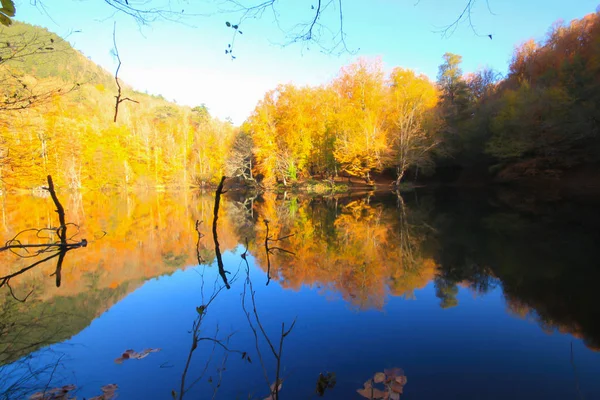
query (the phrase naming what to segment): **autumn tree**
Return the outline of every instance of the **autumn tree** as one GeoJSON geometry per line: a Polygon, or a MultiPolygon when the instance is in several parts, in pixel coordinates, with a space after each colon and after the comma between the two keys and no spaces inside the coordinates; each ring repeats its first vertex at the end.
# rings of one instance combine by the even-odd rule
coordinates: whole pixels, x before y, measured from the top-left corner
{"type": "Polygon", "coordinates": [[[438,118],[434,109],[438,100],[438,94],[434,85],[424,75],[417,75],[414,71],[397,68],[392,71],[389,81],[390,91],[388,105],[389,142],[393,155],[392,165],[396,168],[397,177],[396,184],[399,185],[408,167],[426,168],[431,166],[433,162],[430,156],[431,151],[438,143],[434,133],[438,118]]]}
{"type": "Polygon", "coordinates": [[[334,156],[342,171],[350,175],[360,177],[370,183],[370,172],[384,169],[389,156],[389,150],[387,146],[387,133],[385,129],[385,116],[384,112],[385,92],[385,81],[381,62],[361,59],[355,63],[342,69],[339,76],[332,82],[332,87],[337,95],[334,122],[335,135],[334,156]]]}
{"type": "Polygon", "coordinates": [[[240,129],[235,136],[229,154],[225,162],[225,174],[229,177],[239,177],[245,180],[253,180],[252,167],[253,169],[253,153],[252,155],[253,142],[251,136],[246,132],[240,129]]]}

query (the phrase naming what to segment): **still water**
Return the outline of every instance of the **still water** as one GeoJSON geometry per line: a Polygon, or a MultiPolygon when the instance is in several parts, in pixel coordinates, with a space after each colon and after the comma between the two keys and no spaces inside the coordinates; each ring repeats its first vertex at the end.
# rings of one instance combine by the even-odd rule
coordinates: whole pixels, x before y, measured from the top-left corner
{"type": "MultiPolygon", "coordinates": [[[[596,204],[541,200],[513,193],[449,192],[410,192],[401,198],[391,194],[312,198],[290,194],[267,194],[253,198],[229,191],[222,199],[216,234],[224,268],[218,267],[213,230],[213,194],[160,193],[151,195],[61,194],[72,240],[88,239],[88,246],[68,252],[62,266],[60,287],[56,287],[54,259],[11,278],[0,290],[0,398],[18,399],[66,385],[70,396],[88,399],[102,394],[101,388],[116,383],[119,399],[266,399],[279,375],[281,399],[314,399],[319,374],[335,378],[322,380],[325,399],[364,399],[357,391],[378,372],[401,367],[406,378],[401,399],[600,399],[600,312],[598,306],[600,222],[596,204]]],[[[57,226],[57,218],[50,198],[8,195],[1,198],[0,234],[6,241],[25,228],[57,226]]],[[[35,262],[3,251],[0,279],[35,262]]],[[[385,392],[384,383],[370,383],[385,392]]],[[[29,236],[27,244],[40,239],[29,236]]]]}

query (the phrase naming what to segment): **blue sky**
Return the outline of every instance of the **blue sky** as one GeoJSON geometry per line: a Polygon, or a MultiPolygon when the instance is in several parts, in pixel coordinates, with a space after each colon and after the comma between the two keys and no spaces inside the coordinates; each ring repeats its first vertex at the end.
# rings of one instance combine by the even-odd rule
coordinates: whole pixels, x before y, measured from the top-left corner
{"type": "MultiPolygon", "coordinates": [[[[463,68],[466,73],[487,65],[505,73],[515,46],[530,38],[542,39],[552,23],[560,19],[568,22],[596,10],[598,0],[489,0],[489,10],[484,0],[476,1],[471,20],[479,37],[468,24],[462,23],[451,35],[444,37],[439,30],[455,21],[468,0],[343,0],[344,22],[348,47],[357,53],[337,55],[324,54],[314,44],[281,46],[286,40],[284,32],[296,23],[310,20],[312,4],[316,5],[317,0],[278,0],[279,28],[271,14],[265,13],[261,19],[246,21],[240,28],[245,33],[235,39],[236,61],[225,55],[225,50],[232,37],[232,30],[225,27],[225,21],[235,21],[235,16],[217,13],[222,6],[223,0],[170,0],[173,7],[185,9],[186,13],[203,14],[186,18],[179,22],[157,21],[142,27],[131,17],[117,13],[102,0],[59,0],[61,2],[17,0],[17,19],[47,28],[67,38],[79,50],[109,71],[114,71],[117,63],[111,54],[113,21],[117,21],[117,40],[122,63],[120,77],[137,90],[164,95],[167,99],[192,106],[205,103],[213,115],[222,118],[231,117],[235,123],[242,123],[266,92],[281,83],[317,85],[331,80],[343,65],[350,63],[357,57],[381,57],[387,69],[399,66],[413,69],[435,79],[442,55],[447,51],[463,55],[463,68]],[[488,39],[487,34],[493,34],[493,40],[488,39]]],[[[332,9],[323,18],[332,28],[336,28],[337,11],[332,9]]],[[[161,1],[150,1],[160,6],[161,1]]]]}

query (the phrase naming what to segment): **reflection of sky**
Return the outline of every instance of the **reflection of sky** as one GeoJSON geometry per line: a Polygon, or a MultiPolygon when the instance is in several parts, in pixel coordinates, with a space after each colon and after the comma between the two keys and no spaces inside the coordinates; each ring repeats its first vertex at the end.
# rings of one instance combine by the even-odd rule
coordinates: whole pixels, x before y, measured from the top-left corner
{"type": "MultiPolygon", "coordinates": [[[[569,335],[545,334],[536,323],[508,315],[500,288],[477,298],[468,289],[460,288],[457,308],[441,309],[432,283],[415,293],[415,301],[390,296],[383,310],[359,311],[336,296],[306,287],[296,291],[283,289],[274,281],[267,287],[265,273],[252,266],[251,274],[261,319],[266,330],[277,343],[283,321],[287,326],[297,317],[297,323],[285,342],[282,374],[286,379],[282,391],[285,399],[306,399],[311,397],[319,372],[335,371],[339,383],[329,398],[357,398],[355,391],[374,373],[384,368],[402,367],[407,375],[406,398],[442,398],[529,399],[572,398],[576,395],[573,368],[570,362],[570,345],[572,341],[582,393],[588,398],[600,398],[600,384],[595,378],[600,372],[600,353],[591,352],[569,335]]],[[[100,394],[99,388],[108,383],[118,383],[120,398],[170,398],[172,388],[179,392],[180,379],[191,342],[191,325],[197,314],[195,308],[202,303],[200,267],[149,281],[106,312],[80,333],[54,348],[67,354],[60,369],[66,383],[75,383],[80,387],[79,398],[100,394]],[[163,349],[142,360],[130,360],[118,365],[113,362],[125,349],[139,350],[156,347],[163,349]]],[[[230,354],[218,398],[246,398],[249,393],[264,399],[267,391],[254,348],[254,341],[241,308],[241,295],[245,274],[239,255],[228,252],[222,255],[231,279],[241,265],[240,274],[229,291],[223,290],[209,309],[200,336],[213,337],[218,323],[220,338],[235,332],[229,344],[231,348],[249,351],[253,364],[242,362],[238,354],[230,354]]],[[[212,347],[211,342],[200,342],[193,359],[187,382],[192,382],[203,369],[212,347]]],[[[190,394],[188,398],[211,398],[212,392],[205,378],[190,394]]],[[[217,277],[217,267],[206,268],[205,292],[210,296],[211,284],[217,277]]],[[[222,361],[222,352],[217,351],[207,374],[217,381],[215,369],[222,361]]],[[[275,361],[264,345],[263,354],[273,380],[275,361]]]]}

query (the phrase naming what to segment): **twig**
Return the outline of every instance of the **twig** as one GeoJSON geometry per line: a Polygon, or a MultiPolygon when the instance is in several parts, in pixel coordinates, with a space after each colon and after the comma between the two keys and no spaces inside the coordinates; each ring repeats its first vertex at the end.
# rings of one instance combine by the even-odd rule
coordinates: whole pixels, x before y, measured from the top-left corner
{"type": "Polygon", "coordinates": [[[122,89],[118,78],[118,74],[121,66],[121,61],[118,50],[117,46],[116,37],[116,22],[115,20],[113,30],[113,40],[115,55],[117,59],[118,63],[117,69],[116,69],[114,78],[118,89],[118,93],[115,97],[116,101],[115,102],[115,109],[113,122],[116,123],[120,104],[125,101],[128,101],[139,104],[139,102],[135,100],[128,97],[122,98],[122,89]]]}
{"type": "Polygon", "coordinates": [[[196,251],[197,259],[199,264],[204,264],[205,262],[204,258],[201,256],[200,251],[200,241],[205,235],[200,232],[199,225],[203,222],[198,220],[197,219],[195,226],[195,227],[198,237],[196,245],[196,251]]]}
{"type": "MultiPolygon", "coordinates": [[[[242,297],[242,308],[247,318],[250,327],[255,337],[255,344],[257,352],[263,371],[264,376],[271,395],[275,400],[278,400],[279,388],[281,381],[280,375],[283,346],[284,339],[290,334],[296,322],[296,317],[287,331],[285,329],[285,323],[282,323],[282,329],[278,349],[276,350],[273,343],[267,334],[261,322],[256,304],[255,294],[250,277],[249,264],[246,257],[248,249],[246,238],[246,249],[241,258],[246,262],[246,280],[244,286],[242,297]],[[252,306],[252,310],[257,326],[268,345],[276,361],[276,376],[274,388],[271,387],[263,357],[260,349],[258,337],[258,332],[254,325],[250,316],[250,312],[246,308],[245,300],[247,291],[246,289],[247,285],[249,290],[252,306]]],[[[268,228],[268,221],[266,221],[268,228]]]]}
{"type": "Polygon", "coordinates": [[[51,175],[47,176],[48,185],[47,189],[50,193],[52,199],[56,207],[56,212],[58,213],[60,226],[57,230],[57,233],[60,239],[62,245],[66,245],[66,228],[65,213],[64,209],[57,196],[55,191],[53,181],[51,175]]]}
{"type": "Polygon", "coordinates": [[[579,382],[579,377],[574,358],[573,345],[573,341],[571,341],[570,346],[570,358],[571,364],[573,368],[575,379],[575,384],[577,393],[579,398],[581,399],[583,398],[581,392],[579,382]]]}
{"type": "Polygon", "coordinates": [[[56,276],[56,286],[60,288],[61,280],[62,265],[67,252],[76,248],[87,246],[87,240],[83,239],[79,242],[73,243],[69,242],[75,235],[67,238],[67,227],[75,224],[66,224],[65,211],[57,196],[51,175],[47,176],[48,187],[45,187],[49,192],[56,208],[59,219],[59,227],[54,229],[27,229],[20,232],[12,239],[6,242],[5,246],[0,248],[0,252],[9,250],[19,257],[24,258],[35,257],[47,252],[51,249],[57,249],[57,251],[49,256],[35,262],[30,265],[10,274],[0,277],[0,288],[5,285],[9,288],[9,292],[14,299],[20,302],[25,302],[33,292],[33,289],[24,299],[20,299],[15,295],[10,283],[11,279],[24,273],[32,269],[38,265],[54,258],[58,257],[57,263],[55,271],[52,275],[56,276]],[[41,236],[41,232],[53,232],[58,235],[60,242],[41,244],[22,244],[18,237],[24,232],[36,232],[36,237],[49,240],[50,236],[41,236]],[[14,249],[23,249],[29,254],[18,254],[14,249]],[[34,249],[38,250],[30,254],[27,249],[34,249]]]}
{"type": "Polygon", "coordinates": [[[291,255],[295,255],[295,253],[291,251],[278,247],[273,247],[269,246],[269,242],[275,242],[283,240],[295,235],[291,234],[273,239],[269,234],[269,221],[265,219],[264,222],[266,227],[266,231],[264,243],[265,250],[267,261],[267,280],[266,285],[268,286],[270,282],[271,278],[271,267],[270,254],[273,254],[273,250],[277,250],[291,255]]]}

